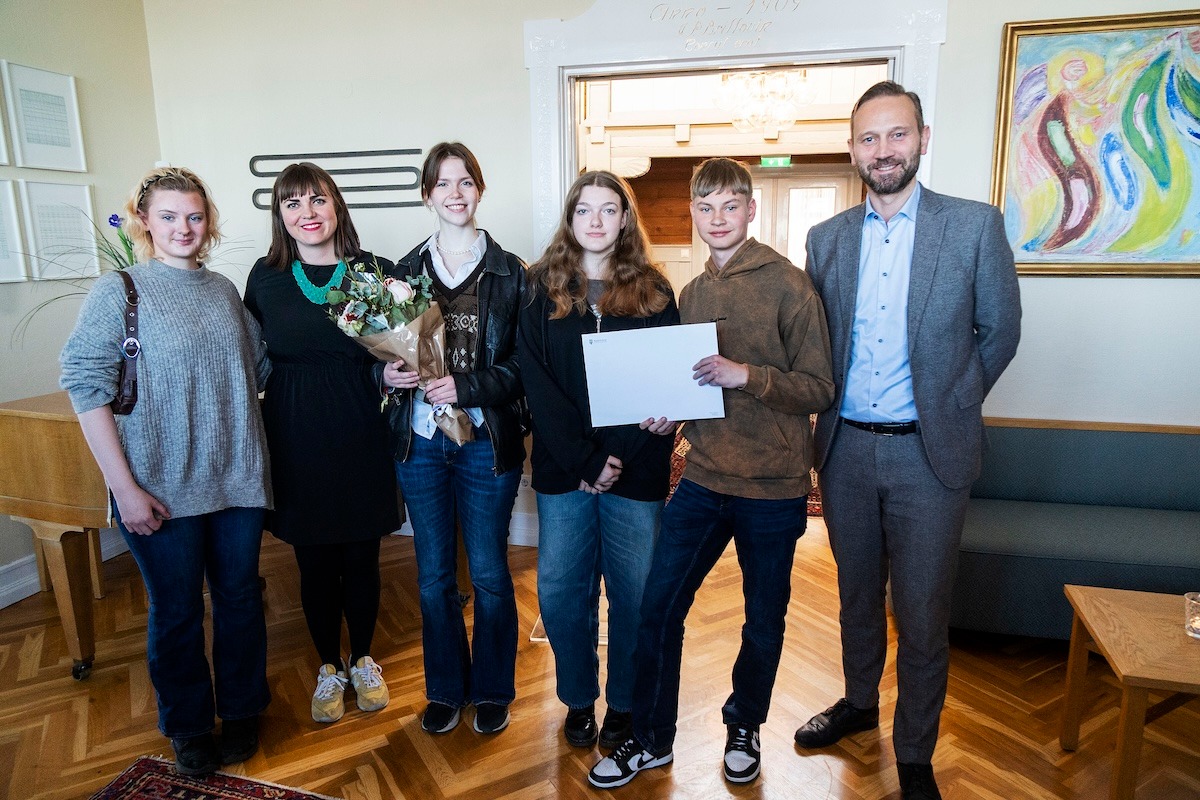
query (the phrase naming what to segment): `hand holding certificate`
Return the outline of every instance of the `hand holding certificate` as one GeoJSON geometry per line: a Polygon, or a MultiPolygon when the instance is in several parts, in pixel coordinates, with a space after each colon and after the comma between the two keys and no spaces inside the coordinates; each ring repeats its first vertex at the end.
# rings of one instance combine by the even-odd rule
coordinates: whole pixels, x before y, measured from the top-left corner
{"type": "Polygon", "coordinates": [[[721,388],[716,385],[702,385],[693,378],[693,366],[717,352],[716,327],[714,322],[613,332],[591,333],[582,336],[592,427],[643,423],[647,419],[687,420],[724,417],[724,406],[721,388]]]}

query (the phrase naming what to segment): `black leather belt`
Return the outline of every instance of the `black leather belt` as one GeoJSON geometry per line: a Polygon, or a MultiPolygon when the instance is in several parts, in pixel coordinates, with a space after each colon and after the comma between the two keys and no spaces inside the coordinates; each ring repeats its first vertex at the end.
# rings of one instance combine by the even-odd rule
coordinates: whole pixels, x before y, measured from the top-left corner
{"type": "Polygon", "coordinates": [[[841,418],[841,422],[847,425],[879,435],[905,435],[915,433],[919,431],[918,421],[913,421],[897,423],[863,422],[846,418],[841,418]]]}

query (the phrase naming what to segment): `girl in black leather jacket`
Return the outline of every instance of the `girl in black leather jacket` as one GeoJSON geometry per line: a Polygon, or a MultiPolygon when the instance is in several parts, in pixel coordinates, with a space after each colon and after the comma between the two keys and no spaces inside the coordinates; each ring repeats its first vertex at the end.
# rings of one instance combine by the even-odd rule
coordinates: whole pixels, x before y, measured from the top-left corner
{"type": "Polygon", "coordinates": [[[463,707],[475,705],[473,728],[480,733],[498,733],[509,724],[508,706],[515,697],[514,675],[517,641],[517,612],[507,558],[509,523],[522,471],[525,403],[516,356],[516,321],[524,285],[525,265],[475,226],[475,213],[485,185],[476,157],[461,143],[440,143],[430,150],[421,173],[422,198],[438,219],[438,230],[398,262],[399,277],[427,274],[446,322],[446,376],[418,389],[417,372],[401,360],[385,366],[382,382],[401,391],[388,405],[398,478],[413,526],[423,624],[423,650],[428,704],[421,725],[430,734],[446,733],[458,725],[463,707]],[[473,586],[474,617],[473,642],[469,646],[456,579],[457,522],[461,528],[473,586]],[[472,420],[472,439],[459,445],[435,425],[435,411],[446,404],[461,408],[472,420]]]}

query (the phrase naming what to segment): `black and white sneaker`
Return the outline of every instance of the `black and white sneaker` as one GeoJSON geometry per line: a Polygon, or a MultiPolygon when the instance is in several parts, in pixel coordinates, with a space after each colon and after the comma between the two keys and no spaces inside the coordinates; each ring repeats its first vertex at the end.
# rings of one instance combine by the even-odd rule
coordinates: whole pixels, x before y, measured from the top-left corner
{"type": "Polygon", "coordinates": [[[724,773],[726,780],[732,783],[742,784],[754,781],[760,774],[761,757],[759,731],[755,728],[732,724],[727,726],[727,739],[724,758],[724,773]]]}
{"type": "Polygon", "coordinates": [[[454,729],[459,724],[461,712],[459,708],[431,700],[423,714],[421,724],[424,731],[431,734],[444,734],[454,729]]]}
{"type": "Polygon", "coordinates": [[[629,738],[609,755],[596,764],[589,773],[588,780],[593,786],[604,789],[620,787],[630,782],[636,774],[643,770],[663,766],[673,761],[673,753],[669,751],[662,755],[656,755],[643,749],[635,738],[629,738]]]}
{"type": "Polygon", "coordinates": [[[493,734],[502,731],[509,725],[510,717],[507,706],[488,702],[481,702],[476,704],[476,712],[473,727],[476,732],[483,734],[493,734]]]}

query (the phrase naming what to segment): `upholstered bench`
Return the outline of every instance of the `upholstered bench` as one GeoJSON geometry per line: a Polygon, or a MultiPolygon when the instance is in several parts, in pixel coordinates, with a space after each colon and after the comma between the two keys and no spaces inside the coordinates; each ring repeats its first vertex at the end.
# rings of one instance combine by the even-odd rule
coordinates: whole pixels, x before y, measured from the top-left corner
{"type": "Polygon", "coordinates": [[[1167,429],[1163,432],[1014,426],[1010,423],[988,425],[989,448],[984,457],[983,473],[972,489],[961,548],[950,625],[989,632],[1069,639],[1072,613],[1063,591],[1064,583],[1177,594],[1200,590],[1200,436],[1185,429],[1167,429]]]}

